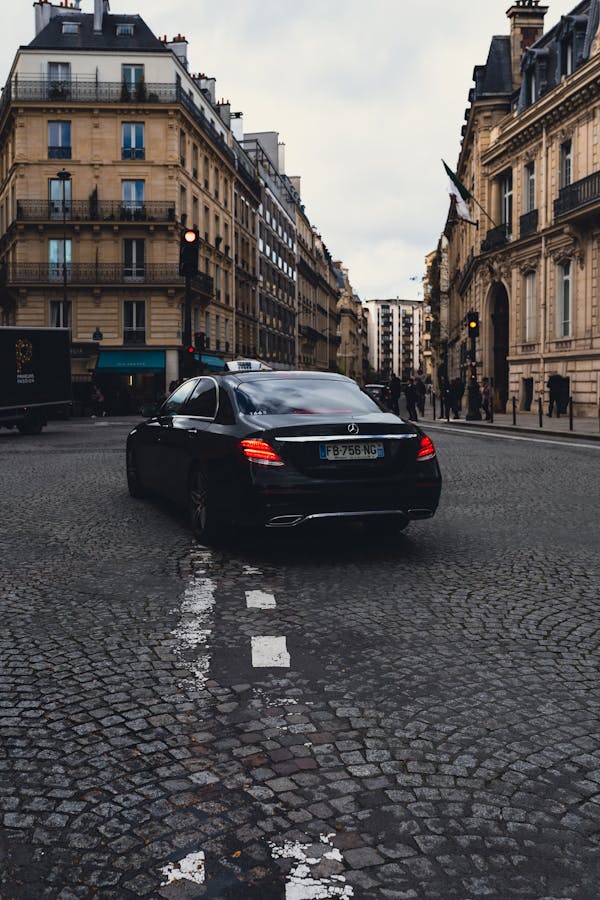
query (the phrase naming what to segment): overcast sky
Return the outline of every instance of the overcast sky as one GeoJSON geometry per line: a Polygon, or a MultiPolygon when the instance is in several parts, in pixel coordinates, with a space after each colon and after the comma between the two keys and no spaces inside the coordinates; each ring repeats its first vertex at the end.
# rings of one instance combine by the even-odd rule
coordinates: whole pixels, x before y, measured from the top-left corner
{"type": "MultiPolygon", "coordinates": [[[[440,161],[442,157],[454,169],[459,151],[460,133],[474,66],[485,63],[492,35],[509,33],[508,0],[262,0],[258,3],[241,0],[111,0],[111,13],[139,13],[156,35],[184,33],[189,42],[190,70],[217,77],[217,97],[231,100],[233,110],[244,112],[244,131],[277,131],[286,146],[286,173],[302,177],[302,197],[312,224],[320,231],[333,257],[347,264],[353,286],[363,299],[378,297],[416,298],[421,292],[415,277],[424,274],[424,255],[436,246],[448,207],[447,180],[440,161]]],[[[18,45],[28,43],[34,37],[34,12],[30,0],[3,0],[1,21],[4,34],[0,59],[0,81],[4,83],[18,45]]],[[[546,31],[575,6],[575,0],[549,0],[546,31]]],[[[82,11],[93,12],[93,0],[81,0],[82,11]]]]}

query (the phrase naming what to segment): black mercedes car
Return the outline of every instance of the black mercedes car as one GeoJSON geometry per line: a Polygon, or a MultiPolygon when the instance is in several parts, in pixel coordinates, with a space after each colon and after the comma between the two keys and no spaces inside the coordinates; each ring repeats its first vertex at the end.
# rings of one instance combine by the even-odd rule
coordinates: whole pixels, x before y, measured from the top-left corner
{"type": "Polygon", "coordinates": [[[403,528],[412,520],[433,517],[440,498],[441,476],[433,443],[419,428],[383,411],[349,378],[332,373],[240,370],[217,375],[191,378],[178,387],[148,420],[136,426],[127,438],[126,463],[128,487],[133,498],[156,492],[188,508],[192,530],[198,539],[209,543],[239,527],[292,528],[319,520],[352,518],[362,520],[377,528],[403,528]]]}

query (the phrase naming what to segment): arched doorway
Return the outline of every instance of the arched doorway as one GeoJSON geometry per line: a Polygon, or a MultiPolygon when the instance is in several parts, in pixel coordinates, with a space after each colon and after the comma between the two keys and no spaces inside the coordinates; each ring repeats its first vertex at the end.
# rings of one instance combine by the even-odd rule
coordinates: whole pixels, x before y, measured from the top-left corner
{"type": "Polygon", "coordinates": [[[493,372],[495,391],[495,401],[497,411],[504,412],[508,401],[509,389],[509,366],[508,362],[509,348],[509,302],[506,288],[499,282],[494,285],[492,297],[492,314],[491,312],[493,339],[493,372]]]}

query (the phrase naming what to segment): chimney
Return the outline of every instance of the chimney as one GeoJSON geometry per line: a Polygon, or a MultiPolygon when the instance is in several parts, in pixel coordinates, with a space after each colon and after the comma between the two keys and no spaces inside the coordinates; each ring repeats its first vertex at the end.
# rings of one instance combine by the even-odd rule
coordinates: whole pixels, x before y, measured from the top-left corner
{"type": "Polygon", "coordinates": [[[228,129],[230,128],[231,116],[231,105],[229,101],[222,99],[217,105],[217,111],[222,121],[228,129]]]}
{"type": "Polygon", "coordinates": [[[180,61],[186,70],[188,69],[188,57],[187,53],[188,47],[188,43],[185,37],[179,34],[173,38],[172,41],[166,44],[167,48],[173,52],[180,61]]]}
{"type": "Polygon", "coordinates": [[[511,22],[510,42],[511,50],[513,90],[519,90],[521,77],[521,60],[523,53],[544,34],[544,19],[549,6],[540,6],[540,0],[516,0],[506,13],[511,22]]]}
{"type": "Polygon", "coordinates": [[[243,112],[235,112],[231,114],[230,127],[235,140],[240,143],[244,140],[243,117],[243,112]]]}
{"type": "Polygon", "coordinates": [[[214,105],[216,104],[216,78],[203,75],[201,75],[199,81],[200,90],[204,92],[208,97],[211,103],[214,105]]]}
{"type": "Polygon", "coordinates": [[[278,170],[281,174],[285,174],[285,143],[281,142],[278,145],[278,170]]]}
{"type": "Polygon", "coordinates": [[[38,0],[38,2],[34,3],[35,11],[35,32],[36,36],[48,25],[52,17],[52,5],[46,0],[38,0]]]}
{"type": "Polygon", "coordinates": [[[102,33],[102,23],[104,8],[104,0],[94,0],[94,28],[93,26],[94,33],[102,33]]]}
{"type": "Polygon", "coordinates": [[[291,176],[290,181],[299,198],[301,198],[301,176],[291,176]]]}

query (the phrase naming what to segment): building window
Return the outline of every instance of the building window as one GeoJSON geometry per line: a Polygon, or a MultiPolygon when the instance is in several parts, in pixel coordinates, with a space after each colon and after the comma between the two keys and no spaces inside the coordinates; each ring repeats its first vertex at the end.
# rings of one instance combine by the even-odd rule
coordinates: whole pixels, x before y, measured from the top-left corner
{"type": "Polygon", "coordinates": [[[180,217],[183,223],[185,217],[187,217],[187,193],[184,187],[180,186],[180,217]]]}
{"type": "Polygon", "coordinates": [[[534,341],[536,337],[536,277],[534,272],[530,272],[525,277],[525,329],[524,338],[526,342],[534,341]]]}
{"type": "Polygon", "coordinates": [[[179,146],[180,160],[180,165],[185,167],[186,163],[186,136],[184,131],[180,130],[179,146]]]}
{"type": "Polygon", "coordinates": [[[48,121],[48,159],[71,159],[72,150],[71,145],[71,121],[48,121]]]}
{"type": "Polygon", "coordinates": [[[532,161],[525,166],[525,181],[524,188],[525,212],[533,212],[536,208],[536,191],[535,168],[535,162],[532,161]]]}
{"type": "Polygon", "coordinates": [[[122,160],[141,160],[145,159],[144,135],[144,123],[122,123],[122,160]]]}
{"type": "Polygon", "coordinates": [[[67,270],[67,277],[69,277],[71,261],[71,239],[49,239],[49,279],[61,281],[64,277],[64,267],[66,264],[67,270]]]}
{"type": "Polygon", "coordinates": [[[116,36],[133,36],[134,32],[134,23],[121,23],[116,25],[116,36]]]}
{"type": "Polygon", "coordinates": [[[560,187],[563,188],[571,184],[572,180],[572,141],[569,140],[560,145],[560,187]]]}
{"type": "Polygon", "coordinates": [[[49,219],[55,219],[62,220],[63,218],[70,219],[71,215],[71,191],[72,183],[71,179],[62,180],[53,178],[48,180],[49,219]],[[64,202],[65,208],[63,212],[63,189],[64,191],[64,202]]]}
{"type": "Polygon", "coordinates": [[[561,44],[560,50],[561,56],[561,75],[567,76],[573,73],[574,69],[573,37],[571,33],[561,44]]]}
{"type": "Polygon", "coordinates": [[[140,218],[143,212],[145,197],[145,184],[144,180],[122,180],[122,201],[123,213],[126,218],[140,218]]]}
{"type": "Polygon", "coordinates": [[[62,23],[62,34],[79,34],[79,23],[75,22],[70,22],[66,21],[62,23]]]}
{"type": "Polygon", "coordinates": [[[217,314],[215,317],[215,349],[220,351],[221,339],[220,341],[221,325],[221,317],[217,314]]]}
{"type": "Polygon", "coordinates": [[[142,239],[125,239],[123,242],[123,274],[125,279],[142,279],[145,274],[145,241],[142,239]]]}
{"type": "Polygon", "coordinates": [[[527,105],[531,105],[535,103],[537,98],[536,93],[536,78],[535,65],[533,65],[526,71],[526,99],[527,105]]]}
{"type": "Polygon", "coordinates": [[[140,99],[145,99],[144,65],[123,64],[122,67],[122,99],[125,100],[133,98],[140,99]]]}
{"type": "Polygon", "coordinates": [[[124,343],[135,344],[145,343],[146,337],[145,312],[145,301],[124,301],[124,330],[123,337],[124,343]]]}
{"type": "Polygon", "coordinates": [[[501,179],[502,216],[502,223],[506,228],[507,238],[511,238],[512,234],[513,212],[513,175],[511,169],[504,174],[501,179]]]}
{"type": "Polygon", "coordinates": [[[571,262],[567,261],[559,267],[558,291],[558,337],[569,337],[571,333],[572,283],[571,262]]]}
{"type": "Polygon", "coordinates": [[[210,313],[207,311],[205,314],[205,347],[208,348],[210,347],[211,333],[211,324],[210,313]]]}
{"type": "Polygon", "coordinates": [[[50,301],[50,326],[54,327],[71,328],[71,301],[50,301]]]}
{"type": "Polygon", "coordinates": [[[199,161],[198,146],[194,143],[192,146],[192,174],[195,179],[198,179],[198,169],[199,161]]]}
{"type": "Polygon", "coordinates": [[[71,71],[70,63],[52,62],[48,62],[48,77],[49,87],[48,91],[50,99],[68,99],[70,95],[71,71]]]}

